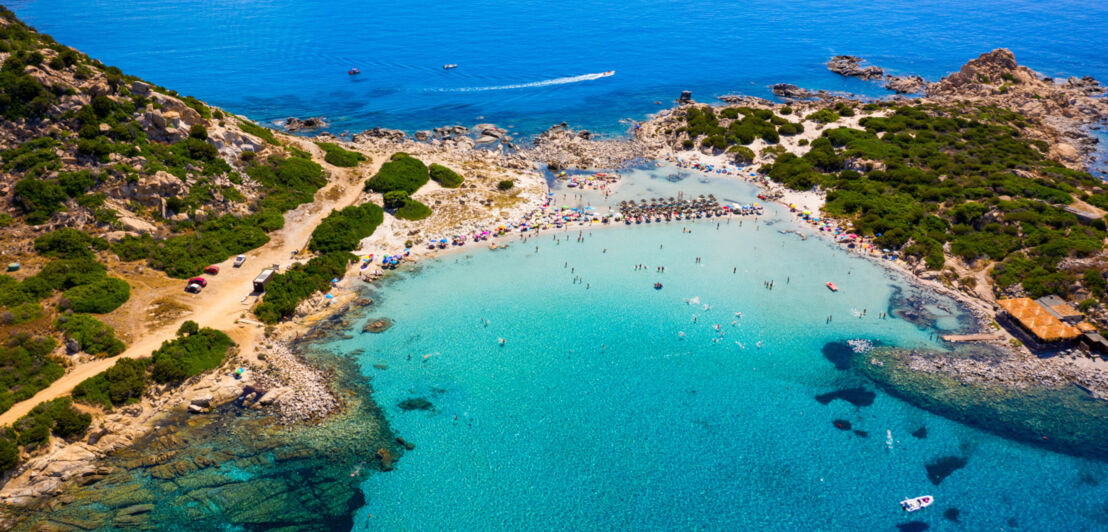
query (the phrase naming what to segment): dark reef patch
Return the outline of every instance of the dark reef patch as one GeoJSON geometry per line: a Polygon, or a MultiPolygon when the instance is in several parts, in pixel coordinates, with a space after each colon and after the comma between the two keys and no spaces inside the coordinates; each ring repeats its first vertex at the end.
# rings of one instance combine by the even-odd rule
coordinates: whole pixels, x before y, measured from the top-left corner
{"type": "Polygon", "coordinates": [[[946,478],[959,469],[963,468],[968,462],[967,458],[956,456],[944,456],[933,460],[926,464],[927,477],[933,484],[937,486],[946,478]]]}
{"type": "Polygon", "coordinates": [[[414,397],[403,400],[397,406],[402,410],[406,411],[419,410],[428,411],[433,409],[433,404],[425,398],[419,397],[414,397]]]}
{"type": "Polygon", "coordinates": [[[836,399],[840,399],[858,407],[866,407],[872,405],[876,397],[876,393],[863,387],[854,387],[835,391],[815,396],[815,399],[820,403],[825,405],[836,399]]]}
{"type": "Polygon", "coordinates": [[[910,433],[912,436],[918,439],[924,439],[927,437],[928,433],[926,426],[921,426],[920,428],[910,433]]]}
{"type": "Polygon", "coordinates": [[[869,437],[869,433],[867,431],[859,430],[854,430],[853,433],[858,436],[863,438],[867,438],[869,437]]]}
{"type": "Polygon", "coordinates": [[[1014,528],[1018,528],[1019,526],[1018,522],[1015,517],[1010,517],[1007,521],[1007,525],[1010,527],[1014,528]]]}
{"type": "Polygon", "coordinates": [[[943,517],[947,520],[953,522],[958,522],[960,515],[960,510],[955,507],[951,507],[946,509],[943,513],[943,517]]]}
{"type": "Polygon", "coordinates": [[[852,430],[852,425],[848,420],[837,419],[833,421],[834,427],[840,430],[847,431],[852,430]]]}
{"type": "Polygon", "coordinates": [[[825,344],[821,349],[824,358],[831,362],[837,370],[848,370],[854,353],[850,345],[845,341],[837,341],[825,344]]]}
{"type": "Polygon", "coordinates": [[[1088,471],[1082,471],[1079,475],[1079,483],[1083,485],[1096,486],[1100,484],[1101,478],[1094,474],[1088,471]]]}
{"type": "Polygon", "coordinates": [[[920,521],[913,521],[897,525],[898,530],[902,532],[921,532],[929,529],[930,527],[927,523],[920,521]]]}

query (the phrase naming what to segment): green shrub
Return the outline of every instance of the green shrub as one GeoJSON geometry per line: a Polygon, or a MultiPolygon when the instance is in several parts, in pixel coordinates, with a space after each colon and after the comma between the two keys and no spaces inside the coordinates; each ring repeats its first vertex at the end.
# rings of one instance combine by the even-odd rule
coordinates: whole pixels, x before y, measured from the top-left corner
{"type": "Polygon", "coordinates": [[[0,412],[6,411],[15,403],[29,398],[64,374],[64,368],[49,356],[56,344],[52,338],[21,333],[16,333],[8,338],[4,346],[0,348],[0,412]]]}
{"type": "Polygon", "coordinates": [[[0,314],[0,324],[5,325],[15,325],[33,321],[41,318],[43,314],[43,310],[42,306],[34,302],[26,302],[9,307],[0,314]]]}
{"type": "Polygon", "coordinates": [[[367,203],[359,206],[351,206],[338,211],[332,211],[327,217],[323,219],[313,232],[309,244],[309,249],[319,253],[346,252],[355,250],[361,240],[373,234],[375,230],[383,221],[383,211],[381,207],[371,203],[367,203]]]}
{"type": "Polygon", "coordinates": [[[456,188],[463,183],[463,178],[454,171],[447,167],[437,164],[432,164],[430,167],[430,178],[446,188],[456,188]]]}
{"type": "Polygon", "coordinates": [[[18,443],[29,450],[37,448],[48,443],[51,432],[55,435],[67,439],[82,435],[88,428],[91,423],[91,415],[80,412],[73,408],[71,400],[68,396],[37,404],[29,413],[15,422],[12,427],[18,434],[18,443]]]}
{"type": "Polygon", "coordinates": [[[829,109],[824,108],[814,113],[809,114],[806,119],[826,124],[836,122],[841,118],[840,115],[829,109]]]}
{"type": "Polygon", "coordinates": [[[726,151],[731,154],[732,154],[736,162],[744,164],[752,162],[755,158],[754,152],[750,148],[743,146],[732,146],[726,151]]]}
{"type": "Polygon", "coordinates": [[[330,164],[341,167],[354,167],[367,158],[360,153],[347,150],[336,144],[324,142],[315,143],[325,152],[325,161],[330,164]]]}
{"type": "Polygon", "coordinates": [[[182,323],[177,332],[177,336],[187,336],[198,333],[200,329],[199,325],[195,321],[187,320],[182,323]]]}
{"type": "Polygon", "coordinates": [[[383,164],[377,174],[367,181],[366,190],[383,193],[400,190],[412,195],[429,180],[429,171],[422,161],[400,152],[392,156],[390,161],[383,164]]]}
{"type": "Polygon", "coordinates": [[[179,382],[208,370],[213,369],[221,364],[227,351],[234,343],[224,332],[208,328],[202,328],[198,332],[169,341],[164,342],[160,348],[152,353],[152,378],[159,383],[179,382]]]}
{"type": "MultiPolygon", "coordinates": [[[[37,237],[34,242],[34,248],[39,254],[49,257],[68,259],[78,259],[83,258],[90,259],[95,256],[91,249],[94,239],[84,232],[73,228],[64,227],[37,237]]],[[[104,244],[97,244],[98,248],[104,244]]]]}
{"type": "Polygon", "coordinates": [[[15,183],[13,200],[15,204],[25,216],[27,223],[35,225],[46,222],[55,213],[63,210],[63,203],[67,198],[65,192],[57,182],[52,180],[46,181],[33,178],[25,178],[15,183]]]}
{"type": "Polygon", "coordinates": [[[72,393],[74,400],[81,403],[93,405],[99,405],[106,409],[122,405],[138,402],[147,388],[147,373],[152,360],[148,358],[133,359],[127,358],[121,358],[110,368],[80,383],[74,388],[72,393]]]}
{"type": "Polygon", "coordinates": [[[0,437],[0,473],[4,473],[13,468],[19,463],[19,451],[18,444],[14,441],[8,438],[6,434],[0,437]]]}
{"type": "Polygon", "coordinates": [[[254,314],[263,322],[272,324],[292,315],[300,301],[306,299],[316,292],[329,289],[332,278],[341,278],[345,273],[347,265],[357,258],[348,252],[335,251],[315,257],[303,265],[295,265],[283,273],[274,275],[268,285],[262,302],[254,308],[254,314]]]}
{"type": "Polygon", "coordinates": [[[408,198],[404,203],[403,206],[396,210],[395,216],[400,219],[410,220],[414,221],[424,219],[428,217],[432,214],[432,210],[427,206],[413,199],[408,198]]]}
{"type": "Polygon", "coordinates": [[[497,189],[501,191],[506,191],[512,189],[514,186],[514,181],[510,180],[500,180],[497,185],[497,189]]]}
{"type": "Polygon", "coordinates": [[[61,315],[55,321],[55,327],[68,337],[77,341],[83,351],[98,356],[114,356],[122,353],[125,348],[124,342],[115,337],[114,329],[91,316],[83,314],[61,315]]]}
{"type": "Polygon", "coordinates": [[[393,210],[398,209],[404,205],[406,201],[410,200],[410,195],[406,192],[401,190],[389,191],[383,195],[383,201],[385,209],[393,210]]]}
{"type": "Polygon", "coordinates": [[[127,301],[130,295],[130,287],[127,282],[121,279],[111,277],[107,277],[92,283],[76,286],[65,291],[61,296],[69,302],[69,306],[74,312],[87,313],[105,313],[113,311],[127,301]]]}

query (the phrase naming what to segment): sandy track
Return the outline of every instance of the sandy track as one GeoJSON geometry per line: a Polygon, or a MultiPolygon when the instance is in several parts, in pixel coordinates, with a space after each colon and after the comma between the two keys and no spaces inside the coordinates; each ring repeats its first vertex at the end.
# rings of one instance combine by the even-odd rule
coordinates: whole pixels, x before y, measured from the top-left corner
{"type": "MultiPolygon", "coordinates": [[[[240,268],[232,268],[233,257],[219,264],[221,273],[209,277],[209,285],[199,294],[188,294],[194,310],[161,327],[149,331],[134,340],[124,352],[117,357],[94,360],[71,367],[67,373],[31,398],[17,403],[0,415],[0,426],[13,423],[40,403],[68,394],[77,384],[111,367],[120,358],[135,358],[148,356],[165,341],[174,337],[181,323],[186,320],[193,320],[203,327],[210,327],[224,331],[234,339],[243,355],[250,356],[260,331],[257,327],[240,327],[235,322],[242,315],[252,320],[253,316],[249,314],[254,298],[241,301],[252,292],[252,282],[261,270],[273,264],[279,264],[283,269],[290,264],[293,251],[303,249],[316,225],[333,209],[340,209],[355,203],[361,193],[363,180],[374,173],[387,158],[384,154],[369,154],[374,162],[351,169],[334,167],[324,162],[322,153],[313,143],[302,141],[300,147],[311,152],[315,161],[332,175],[329,184],[316,193],[314,201],[285,214],[285,228],[270,234],[271,240],[261,247],[247,253],[247,262],[240,268]]],[[[184,280],[159,295],[176,295],[184,288],[184,280]]]]}

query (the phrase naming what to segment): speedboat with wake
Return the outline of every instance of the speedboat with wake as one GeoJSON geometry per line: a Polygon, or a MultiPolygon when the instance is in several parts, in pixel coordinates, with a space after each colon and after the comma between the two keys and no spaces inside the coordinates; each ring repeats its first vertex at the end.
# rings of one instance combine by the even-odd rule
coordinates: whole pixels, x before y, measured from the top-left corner
{"type": "Polygon", "coordinates": [[[934,498],[928,494],[920,497],[910,498],[905,500],[900,503],[905,512],[913,512],[927,507],[934,503],[934,498]]]}
{"type": "Polygon", "coordinates": [[[442,68],[445,70],[448,70],[457,68],[459,66],[456,64],[444,64],[442,68]]]}

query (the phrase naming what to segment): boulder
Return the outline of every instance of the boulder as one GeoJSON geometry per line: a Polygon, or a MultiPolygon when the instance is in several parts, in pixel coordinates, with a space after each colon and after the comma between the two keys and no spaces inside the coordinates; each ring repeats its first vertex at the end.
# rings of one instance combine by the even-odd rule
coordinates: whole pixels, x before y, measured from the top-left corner
{"type": "Polygon", "coordinates": [[[828,69],[834,72],[847,77],[857,77],[864,80],[881,79],[884,75],[884,71],[879,67],[870,65],[862,68],[861,64],[864,60],[856,56],[844,55],[839,55],[831,58],[827,63],[828,69]]]}
{"type": "Polygon", "coordinates": [[[433,135],[432,131],[422,130],[416,132],[414,136],[417,141],[426,141],[430,139],[433,135]]]}
{"type": "Polygon", "coordinates": [[[678,104],[687,104],[692,102],[692,95],[691,91],[685,90],[687,91],[682,91],[678,99],[678,104]]]}
{"type": "MultiPolygon", "coordinates": [[[[118,220],[124,230],[124,235],[129,234],[146,234],[156,232],[156,227],[150,223],[137,217],[123,215],[125,216],[119,216],[118,220]]],[[[116,241],[122,239],[121,235],[116,241]]]]}
{"type": "Polygon", "coordinates": [[[210,407],[214,398],[212,394],[204,392],[206,393],[201,393],[194,396],[190,399],[190,405],[194,405],[206,408],[210,407]]]}
{"type": "Polygon", "coordinates": [[[81,348],[80,343],[76,339],[72,338],[66,338],[65,345],[67,354],[72,355],[80,352],[81,348]]]}
{"type": "Polygon", "coordinates": [[[913,94],[922,92],[927,87],[927,83],[922,77],[918,76],[888,76],[883,80],[883,85],[886,89],[891,90],[899,94],[913,94]]]}
{"type": "Polygon", "coordinates": [[[142,81],[137,81],[137,80],[132,83],[130,91],[135,95],[142,96],[146,96],[150,94],[152,90],[152,86],[149,84],[142,81]]]}
{"type": "Polygon", "coordinates": [[[146,205],[156,205],[164,198],[181,196],[187,192],[188,188],[186,184],[175,176],[165,171],[158,171],[154,175],[141,180],[130,188],[130,197],[135,200],[146,205]]]}
{"type": "Polygon", "coordinates": [[[389,318],[379,318],[377,319],[369,320],[363,328],[363,332],[376,334],[383,332],[391,327],[393,324],[389,318]]]}

